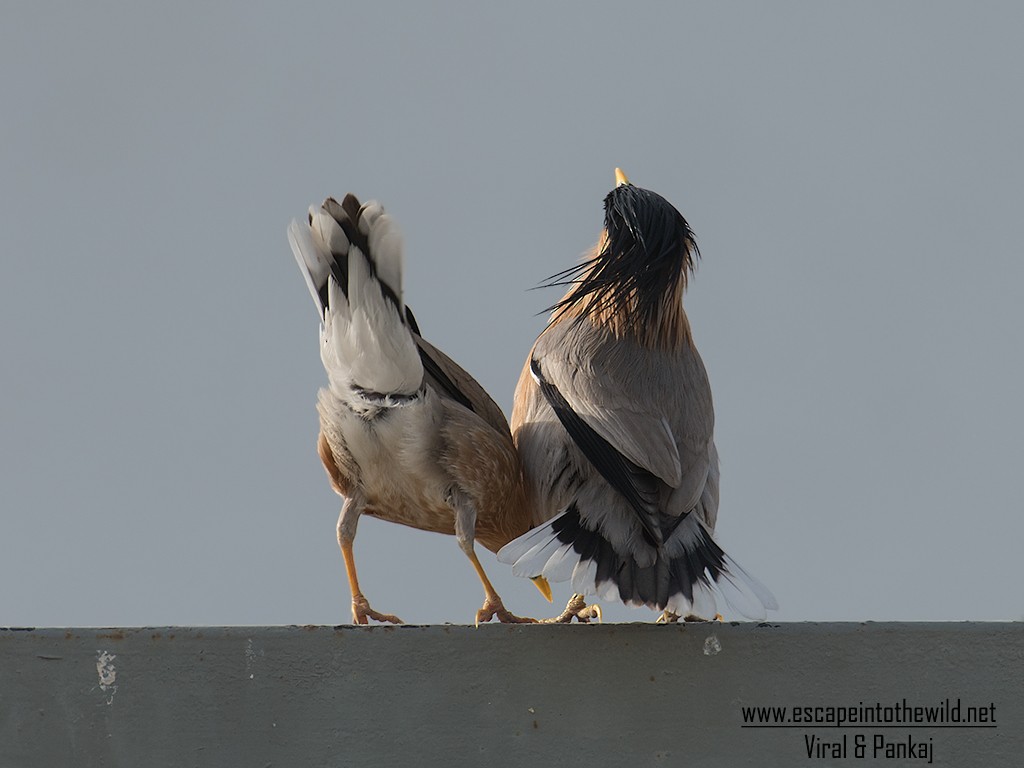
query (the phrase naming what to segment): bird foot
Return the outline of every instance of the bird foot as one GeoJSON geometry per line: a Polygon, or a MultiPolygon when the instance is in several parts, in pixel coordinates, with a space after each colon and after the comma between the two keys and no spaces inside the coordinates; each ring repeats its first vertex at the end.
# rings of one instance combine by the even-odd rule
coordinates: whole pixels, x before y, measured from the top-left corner
{"type": "Polygon", "coordinates": [[[693,614],[688,614],[683,617],[666,609],[657,619],[655,623],[662,624],[677,623],[681,617],[686,623],[700,622],[709,623],[713,621],[722,622],[723,618],[721,614],[716,613],[713,619],[707,620],[693,614]]]}
{"type": "Polygon", "coordinates": [[[482,608],[477,612],[475,623],[477,627],[482,623],[487,623],[493,618],[497,617],[500,623],[537,623],[536,619],[525,617],[520,617],[513,614],[505,608],[500,598],[495,597],[486,599],[482,608]]]}
{"type": "Polygon", "coordinates": [[[602,611],[599,605],[595,604],[588,605],[582,595],[577,593],[572,595],[565,608],[559,616],[543,620],[543,623],[571,623],[574,616],[579,623],[589,623],[591,619],[597,619],[598,623],[602,623],[602,611]]]}
{"type": "Polygon", "coordinates": [[[367,625],[370,619],[381,623],[400,624],[405,623],[395,615],[381,613],[372,609],[369,604],[368,600],[362,595],[356,595],[352,601],[352,607],[353,623],[363,625],[367,625]]]}
{"type": "Polygon", "coordinates": [[[712,619],[708,619],[692,614],[688,614],[683,617],[683,621],[689,623],[707,623],[722,622],[724,621],[723,617],[720,613],[716,613],[712,619]]]}

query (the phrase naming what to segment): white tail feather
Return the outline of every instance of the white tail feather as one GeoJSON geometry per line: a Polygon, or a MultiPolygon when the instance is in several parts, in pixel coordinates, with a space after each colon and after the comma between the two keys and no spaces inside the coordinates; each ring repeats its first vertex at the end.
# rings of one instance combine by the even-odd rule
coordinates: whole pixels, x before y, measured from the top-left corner
{"type": "Polygon", "coordinates": [[[497,558],[501,563],[513,565],[513,575],[531,578],[540,574],[543,567],[548,561],[547,557],[542,558],[534,557],[532,553],[539,553],[542,549],[554,535],[551,530],[552,525],[565,513],[564,511],[547,522],[531,530],[502,547],[497,554],[497,558]]]}
{"type": "Polygon", "coordinates": [[[764,619],[766,610],[778,610],[778,603],[772,592],[727,555],[725,559],[725,570],[714,584],[726,603],[738,614],[751,619],[764,619]]]}
{"type": "Polygon", "coordinates": [[[399,300],[400,310],[404,312],[404,301],[402,297],[402,275],[404,270],[403,253],[403,242],[400,232],[389,214],[382,214],[373,221],[368,237],[370,250],[373,256],[378,279],[392,290],[399,300]]]}
{"type": "Polygon", "coordinates": [[[288,229],[289,242],[298,265],[313,299],[318,309],[319,320],[323,321],[325,308],[322,304],[319,294],[319,290],[326,282],[330,273],[330,253],[324,254],[316,245],[311,235],[310,228],[302,225],[294,219],[288,229]]]}
{"type": "Polygon", "coordinates": [[[317,209],[310,207],[310,229],[323,248],[329,253],[344,255],[348,252],[349,242],[347,237],[339,224],[322,209],[317,209]]]}
{"type": "Polygon", "coordinates": [[[371,228],[378,217],[383,214],[383,208],[377,200],[370,200],[363,204],[360,209],[359,228],[363,235],[369,236],[371,228]]]}
{"type": "Polygon", "coordinates": [[[423,368],[416,344],[406,323],[402,295],[403,248],[401,236],[394,222],[377,203],[368,203],[361,211],[358,228],[366,235],[369,253],[365,254],[351,242],[338,222],[323,209],[311,209],[308,226],[293,221],[289,229],[289,240],[297,261],[323,320],[321,355],[332,389],[357,408],[359,400],[370,401],[375,408],[403,404],[403,399],[416,394],[422,388],[423,368]],[[332,265],[346,275],[347,295],[332,273],[332,265]],[[327,307],[322,305],[326,285],[327,307]]]}
{"type": "Polygon", "coordinates": [[[330,305],[326,314],[323,337],[322,358],[333,387],[337,390],[357,390],[384,395],[412,395],[421,388],[423,377],[423,367],[417,348],[403,317],[394,303],[384,295],[380,282],[372,273],[368,262],[359,249],[352,246],[349,251],[348,301],[332,276],[329,283],[330,305]]]}

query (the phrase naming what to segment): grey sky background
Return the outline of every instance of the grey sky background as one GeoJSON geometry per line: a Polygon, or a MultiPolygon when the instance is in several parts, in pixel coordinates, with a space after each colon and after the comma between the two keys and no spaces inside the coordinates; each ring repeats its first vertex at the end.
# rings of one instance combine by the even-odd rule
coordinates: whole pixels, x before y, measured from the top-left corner
{"type": "MultiPolygon", "coordinates": [[[[1024,617],[1022,465],[1024,132],[1024,8],[1014,3],[684,3],[625,7],[622,3],[519,3],[487,8],[466,2],[423,6],[322,3],[255,12],[246,5],[8,4],[0,41],[0,625],[280,624],[349,622],[348,590],[333,530],[340,505],[316,457],[316,391],[323,383],[314,310],[286,243],[286,224],[324,196],[352,192],[384,202],[406,238],[406,294],[428,338],[470,370],[509,413],[515,380],[555,293],[527,289],[574,262],[596,239],[614,166],[676,203],[696,232],[704,256],[685,302],[715,393],[723,479],[718,541],[777,594],[780,620],[992,620],[1024,617]]],[[[363,519],[355,546],[361,581],[374,607],[413,622],[470,622],[483,595],[454,539],[363,519]]],[[[569,596],[558,586],[553,607],[482,549],[481,558],[512,611],[547,616],[569,596]]],[[[614,620],[651,620],[653,612],[605,606],[614,620]]]]}

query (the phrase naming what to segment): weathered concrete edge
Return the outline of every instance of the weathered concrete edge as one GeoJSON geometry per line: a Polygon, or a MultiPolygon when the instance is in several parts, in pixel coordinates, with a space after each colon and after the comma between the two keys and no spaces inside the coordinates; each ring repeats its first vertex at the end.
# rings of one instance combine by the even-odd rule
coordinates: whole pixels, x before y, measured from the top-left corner
{"type": "Polygon", "coordinates": [[[49,764],[178,766],[269,765],[519,765],[530,764],[591,765],[596,754],[607,764],[654,766],[699,762],[702,766],[791,765],[808,760],[806,738],[867,737],[932,745],[936,764],[1016,766],[1024,749],[1024,622],[902,623],[898,622],[549,625],[273,626],[8,629],[0,632],[0,767],[49,764]],[[886,731],[749,728],[742,707],[892,704],[932,705],[952,697],[968,706],[996,704],[997,730],[886,731]]]}
{"type": "Polygon", "coordinates": [[[266,625],[146,625],[117,627],[105,626],[0,626],[0,633],[119,633],[130,634],[155,631],[172,632],[200,631],[250,634],[255,633],[306,633],[314,631],[355,632],[366,633],[421,632],[433,630],[462,631],[469,633],[503,631],[515,634],[522,632],[600,632],[632,630],[641,631],[664,631],[706,628],[733,628],[741,630],[779,630],[783,632],[841,633],[877,630],[888,632],[946,631],[953,632],[992,631],[1024,631],[1024,621],[1003,621],[909,622],[868,620],[832,622],[681,622],[674,625],[659,625],[652,622],[614,622],[583,625],[531,624],[511,624],[489,623],[478,626],[459,624],[409,624],[397,625],[373,624],[366,626],[347,624],[332,625],[310,624],[266,625]]]}

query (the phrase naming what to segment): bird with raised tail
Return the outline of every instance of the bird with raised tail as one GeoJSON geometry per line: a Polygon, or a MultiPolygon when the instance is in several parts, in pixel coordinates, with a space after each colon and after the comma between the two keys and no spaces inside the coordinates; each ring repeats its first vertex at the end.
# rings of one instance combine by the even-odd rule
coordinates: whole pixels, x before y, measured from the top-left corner
{"type": "MultiPolygon", "coordinates": [[[[486,600],[476,615],[477,624],[496,617],[503,622],[533,621],[507,611],[475,554],[475,540],[494,552],[535,525],[524,489],[521,468],[504,414],[473,377],[421,336],[415,318],[402,299],[403,243],[395,222],[376,201],[363,205],[350,194],[340,204],[332,198],[310,211],[304,224],[294,220],[289,228],[289,242],[314,300],[321,323],[321,355],[329,383],[319,394],[320,430],[318,452],[334,489],[345,498],[336,528],[351,591],[353,621],[401,623],[399,617],[372,609],[357,579],[353,548],[358,519],[364,514],[424,530],[454,535],[483,585],[486,600]]],[[[578,599],[558,620],[587,619],[596,614],[578,599]]],[[[533,581],[550,601],[550,588],[542,576],[533,581]]]]}
{"type": "Polygon", "coordinates": [[[604,198],[605,221],[598,245],[582,262],[551,277],[547,285],[569,286],[528,356],[515,393],[511,431],[524,468],[529,499],[539,517],[547,521],[499,550],[498,560],[512,564],[515,575],[571,582],[573,591],[661,611],[660,621],[713,618],[727,611],[756,620],[778,606],[771,592],[728,556],[713,537],[719,502],[719,460],[713,437],[714,416],[710,386],[681,300],[699,253],[693,233],[683,216],[661,195],[635,186],[616,168],[616,187],[604,198]]]}

